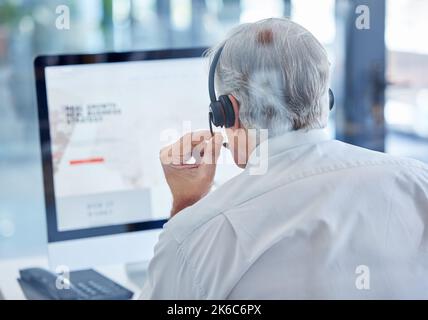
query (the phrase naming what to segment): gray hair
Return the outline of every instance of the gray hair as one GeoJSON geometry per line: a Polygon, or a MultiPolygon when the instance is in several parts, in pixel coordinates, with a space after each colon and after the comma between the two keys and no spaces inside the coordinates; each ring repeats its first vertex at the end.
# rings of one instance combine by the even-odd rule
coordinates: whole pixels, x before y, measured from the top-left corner
{"type": "Polygon", "coordinates": [[[317,39],[307,30],[298,24],[286,19],[273,18],[251,23],[243,24],[232,29],[227,38],[215,47],[211,48],[208,52],[211,61],[215,53],[220,47],[224,46],[216,71],[216,87],[218,94],[231,94],[238,100],[240,107],[239,115],[242,125],[248,129],[269,129],[269,136],[275,136],[292,130],[322,128],[327,125],[329,105],[328,101],[329,63],[326,51],[317,39]]]}

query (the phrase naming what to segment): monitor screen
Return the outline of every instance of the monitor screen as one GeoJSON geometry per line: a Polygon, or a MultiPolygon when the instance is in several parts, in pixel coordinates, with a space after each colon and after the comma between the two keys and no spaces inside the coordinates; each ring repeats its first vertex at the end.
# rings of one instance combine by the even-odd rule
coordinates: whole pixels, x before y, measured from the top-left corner
{"type": "MultiPolygon", "coordinates": [[[[159,148],[176,140],[186,132],[208,128],[207,111],[209,102],[207,86],[208,65],[205,57],[172,59],[49,66],[45,68],[46,94],[48,112],[54,195],[55,199],[57,232],[62,232],[107,226],[124,225],[168,218],[172,201],[159,160],[159,148]]],[[[216,182],[220,184],[238,172],[229,165],[217,171],[216,182]]]]}

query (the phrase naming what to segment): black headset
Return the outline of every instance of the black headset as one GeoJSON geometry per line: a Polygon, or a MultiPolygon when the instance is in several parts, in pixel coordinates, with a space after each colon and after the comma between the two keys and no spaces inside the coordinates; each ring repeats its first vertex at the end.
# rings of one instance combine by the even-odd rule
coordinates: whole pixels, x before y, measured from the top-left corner
{"type": "MultiPolygon", "coordinates": [[[[210,99],[209,112],[209,124],[210,130],[212,135],[214,135],[212,125],[219,127],[223,127],[228,128],[233,126],[235,122],[235,114],[232,103],[227,95],[220,95],[217,100],[215,89],[215,73],[224,45],[219,48],[214,57],[210,66],[209,75],[208,87],[210,99]]],[[[331,111],[334,104],[334,95],[331,89],[329,89],[329,107],[331,111]]]]}

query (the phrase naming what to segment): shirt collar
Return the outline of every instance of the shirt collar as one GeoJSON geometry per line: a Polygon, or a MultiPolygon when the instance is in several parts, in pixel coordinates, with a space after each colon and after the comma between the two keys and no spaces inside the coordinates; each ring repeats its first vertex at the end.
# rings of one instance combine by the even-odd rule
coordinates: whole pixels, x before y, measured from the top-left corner
{"type": "Polygon", "coordinates": [[[270,158],[273,156],[290,149],[306,144],[312,144],[317,143],[323,141],[331,140],[329,135],[325,129],[314,129],[310,130],[302,129],[288,132],[282,135],[273,137],[266,140],[261,143],[254,149],[249,158],[247,167],[257,166],[260,162],[262,157],[266,157],[270,158]]]}

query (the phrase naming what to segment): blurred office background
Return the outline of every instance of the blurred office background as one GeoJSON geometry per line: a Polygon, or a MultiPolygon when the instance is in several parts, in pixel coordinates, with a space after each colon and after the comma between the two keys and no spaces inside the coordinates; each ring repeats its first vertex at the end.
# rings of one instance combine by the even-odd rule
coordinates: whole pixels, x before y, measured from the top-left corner
{"type": "Polygon", "coordinates": [[[328,49],[333,68],[332,85],[336,93],[337,102],[331,125],[332,132],[337,138],[348,142],[397,155],[411,157],[428,162],[428,41],[426,37],[428,22],[425,16],[428,11],[428,1],[422,0],[171,0],[0,0],[0,258],[43,253],[46,237],[42,177],[38,133],[37,112],[32,65],[35,56],[41,54],[139,50],[176,47],[209,46],[222,38],[230,27],[243,22],[249,22],[269,17],[289,16],[313,32],[328,49]],[[356,7],[361,4],[369,5],[370,13],[370,30],[359,30],[355,25],[356,7]],[[70,8],[70,30],[59,30],[55,27],[56,7],[63,4],[70,8]]]}

